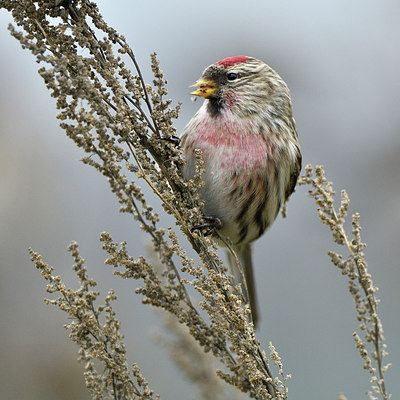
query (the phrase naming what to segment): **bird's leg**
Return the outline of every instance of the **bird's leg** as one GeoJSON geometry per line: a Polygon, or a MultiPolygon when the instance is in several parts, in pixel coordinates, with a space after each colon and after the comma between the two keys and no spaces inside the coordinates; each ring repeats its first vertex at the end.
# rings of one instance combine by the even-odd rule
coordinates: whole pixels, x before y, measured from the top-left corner
{"type": "Polygon", "coordinates": [[[200,230],[207,229],[204,233],[205,237],[210,235],[216,231],[222,228],[223,225],[221,220],[217,217],[211,216],[204,216],[203,218],[204,222],[201,224],[197,225],[193,227],[193,230],[200,230]]]}
{"type": "Polygon", "coordinates": [[[181,140],[178,136],[172,135],[173,136],[166,138],[164,138],[162,139],[168,142],[177,146],[181,145],[180,144],[181,140]]]}

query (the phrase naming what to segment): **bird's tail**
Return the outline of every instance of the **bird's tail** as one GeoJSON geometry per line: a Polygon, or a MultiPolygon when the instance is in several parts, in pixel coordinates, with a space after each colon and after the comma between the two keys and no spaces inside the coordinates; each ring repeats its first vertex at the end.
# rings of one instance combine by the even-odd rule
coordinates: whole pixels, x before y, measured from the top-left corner
{"type": "Polygon", "coordinates": [[[232,257],[228,253],[228,258],[230,266],[236,282],[241,284],[242,288],[243,295],[245,299],[250,305],[252,317],[252,321],[255,328],[258,322],[257,301],[255,287],[255,283],[253,271],[252,256],[252,251],[250,243],[243,245],[236,249],[237,254],[239,259],[243,274],[241,273],[232,257]]]}

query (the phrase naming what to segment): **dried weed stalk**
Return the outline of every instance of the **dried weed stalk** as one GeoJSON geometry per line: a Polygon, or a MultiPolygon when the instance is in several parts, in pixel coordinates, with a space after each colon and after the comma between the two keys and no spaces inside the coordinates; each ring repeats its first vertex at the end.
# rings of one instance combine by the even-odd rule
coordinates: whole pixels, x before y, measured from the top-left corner
{"type": "Polygon", "coordinates": [[[54,268],[43,261],[41,256],[31,249],[29,251],[32,259],[44,278],[48,282],[47,293],[58,293],[59,297],[54,300],[46,300],[47,303],[55,305],[68,314],[72,322],[64,326],[70,331],[69,338],[80,347],[78,360],[86,365],[84,375],[87,387],[93,399],[159,399],[149,388],[148,384],[142,375],[138,366],[134,364],[130,372],[126,357],[126,350],[120,330],[120,325],[110,303],[116,299],[113,289],[109,291],[104,301],[104,305],[94,306],[100,293],[93,290],[97,285],[95,281],[88,277],[84,263],[84,259],[80,256],[77,242],[72,242],[68,249],[74,260],[73,268],[80,283],[79,289],[75,290],[66,287],[59,276],[53,275],[54,268]],[[101,362],[103,366],[102,371],[96,371],[96,360],[101,362]]]}
{"type": "MultiPolygon", "coordinates": [[[[129,255],[126,242],[115,243],[106,231],[101,236],[102,247],[108,253],[106,263],[115,268],[115,273],[123,278],[141,281],[143,285],[136,291],[144,296],[143,302],[166,310],[183,325],[204,351],[212,354],[223,365],[216,375],[256,399],[287,399],[287,376],[283,373],[281,359],[271,343],[269,359],[256,338],[248,307],[239,288],[234,286],[211,240],[192,229],[202,221],[201,204],[198,194],[203,170],[201,154],[198,154],[197,175],[188,183],[181,176],[182,152],[175,142],[175,130],[171,121],[179,115],[179,104],[174,107],[164,97],[167,93],[165,80],[155,53],[151,57],[151,66],[154,77],[152,85],[146,84],[134,54],[123,36],[105,23],[95,3],[87,0],[0,0],[0,7],[10,11],[21,31],[9,26],[12,35],[26,48],[31,51],[42,66],[39,71],[56,102],[62,127],[73,141],[87,153],[82,162],[93,167],[106,177],[112,191],[118,198],[121,212],[130,214],[150,237],[161,268],[157,268],[143,257],[135,258],[129,255]],[[198,256],[197,262],[188,256],[175,231],[159,227],[159,216],[148,203],[135,179],[144,180],[158,197],[165,212],[173,216],[177,225],[198,256]],[[189,285],[202,295],[201,304],[194,304],[188,290],[189,285]],[[274,377],[270,370],[271,363],[278,371],[278,377],[274,377]]],[[[105,306],[94,307],[98,294],[90,289],[97,284],[88,277],[74,242],[70,247],[81,286],[78,290],[67,289],[61,280],[36,252],[31,251],[31,257],[49,284],[49,293],[59,292],[60,298],[47,301],[58,306],[72,317],[72,323],[66,325],[72,339],[81,347],[80,360],[86,362],[85,380],[94,399],[153,399],[154,395],[136,365],[129,371],[119,326],[109,302],[116,298],[112,290],[105,300],[105,306]],[[102,362],[103,372],[95,372],[94,359],[102,362]]],[[[347,210],[345,202],[337,219],[327,211],[332,205],[329,195],[320,201],[322,221],[327,221],[335,234],[335,241],[346,243],[352,256],[344,262],[338,254],[331,253],[332,260],[354,280],[362,283],[362,290],[368,297],[363,300],[356,285],[351,286],[367,340],[375,344],[373,358],[379,365],[375,391],[387,399],[382,375],[385,368],[381,366],[383,354],[381,325],[376,313],[375,287],[369,284],[359,236],[358,218],[354,219],[355,242],[349,242],[339,225],[347,210]]],[[[315,186],[315,197],[324,196],[321,174],[313,181],[309,167],[301,182],[315,186]]],[[[365,354],[364,343],[356,336],[360,353],[365,354]]],[[[375,375],[366,356],[366,367],[375,375]]]]}
{"type": "MultiPolygon", "coordinates": [[[[22,32],[10,25],[11,34],[36,56],[37,62],[44,65],[38,70],[56,102],[62,127],[73,141],[87,153],[82,162],[95,168],[106,177],[121,206],[121,211],[132,215],[151,239],[163,267],[161,274],[143,257],[136,259],[129,255],[125,243],[116,244],[107,232],[101,235],[102,246],[109,255],[106,263],[116,268],[117,276],[142,280],[143,286],[136,291],[144,296],[144,302],[164,309],[177,317],[179,322],[187,326],[191,334],[204,350],[212,353],[224,366],[217,372],[221,378],[255,398],[262,399],[286,399],[286,378],[274,378],[269,368],[269,362],[255,335],[249,308],[244,302],[239,288],[234,287],[210,239],[194,231],[193,226],[202,222],[201,202],[198,196],[202,171],[201,154],[198,154],[198,174],[191,182],[184,181],[181,172],[182,162],[181,150],[174,142],[175,130],[171,121],[179,115],[179,104],[173,108],[164,97],[167,93],[164,77],[155,54],[150,57],[154,78],[152,85],[146,84],[134,54],[123,36],[105,23],[95,3],[86,0],[68,1],[39,1],[1,0],[0,5],[10,11],[22,32]],[[159,226],[159,219],[135,182],[136,178],[144,180],[158,197],[165,211],[174,217],[178,226],[199,256],[197,263],[186,255],[176,233],[170,228],[167,232],[159,226]],[[187,285],[194,287],[203,297],[201,304],[194,305],[188,294],[187,285]],[[183,271],[187,279],[180,278],[183,271]]],[[[54,302],[75,318],[83,331],[86,324],[88,331],[98,330],[90,341],[80,342],[73,324],[68,325],[72,336],[87,353],[101,361],[110,379],[101,379],[99,375],[86,374],[86,382],[95,399],[112,392],[115,398],[149,398],[153,394],[146,389],[141,394],[134,389],[142,378],[138,374],[136,386],[129,384],[124,393],[120,395],[121,367],[112,357],[105,357],[104,327],[96,324],[97,313],[92,310],[92,317],[88,314],[93,305],[85,298],[88,285],[84,276],[79,291],[67,290],[68,301],[64,299],[65,287],[52,288],[63,295],[54,302]]],[[[59,281],[36,253],[32,253],[32,258],[49,281],[59,281]]],[[[106,301],[109,310],[110,297],[106,301]]],[[[119,343],[121,338],[114,332],[119,343]]]]}
{"type": "Polygon", "coordinates": [[[354,332],[353,334],[356,346],[364,362],[363,368],[371,374],[372,391],[366,392],[371,400],[378,400],[377,394],[381,399],[386,400],[390,398],[385,387],[384,374],[391,364],[384,364],[383,359],[387,355],[382,326],[378,313],[379,300],[376,295],[378,289],[373,283],[363,251],[367,245],[361,241],[361,227],[359,221],[360,217],[358,213],[352,215],[352,237],[346,233],[344,226],[350,200],[345,190],[341,190],[341,202],[338,212],[334,209],[334,197],[335,193],[331,182],[326,179],[324,170],[322,166],[316,166],[315,172],[310,164],[305,167],[305,173],[299,180],[299,185],[308,185],[312,187],[309,191],[310,197],[314,198],[318,207],[318,215],[322,223],[328,226],[332,232],[334,241],[337,245],[344,246],[348,252],[347,257],[333,251],[328,252],[333,264],[338,267],[343,275],[347,276],[349,291],[353,298],[356,309],[360,333],[354,332]],[[372,345],[371,355],[368,353],[368,344],[372,345]]]}
{"type": "Polygon", "coordinates": [[[163,319],[164,323],[163,335],[159,334],[155,335],[155,340],[167,348],[171,357],[187,379],[192,382],[197,389],[198,395],[193,397],[205,400],[238,400],[248,398],[244,394],[235,390],[230,386],[226,385],[219,379],[215,373],[216,366],[215,359],[210,353],[205,353],[200,345],[195,341],[186,327],[179,323],[177,319],[170,315],[166,314],[163,319]]]}

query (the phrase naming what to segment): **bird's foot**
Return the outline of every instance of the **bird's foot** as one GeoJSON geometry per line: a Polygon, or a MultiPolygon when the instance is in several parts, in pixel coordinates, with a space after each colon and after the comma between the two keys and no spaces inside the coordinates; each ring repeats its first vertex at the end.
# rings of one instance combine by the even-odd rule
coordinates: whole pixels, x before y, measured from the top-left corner
{"type": "Polygon", "coordinates": [[[203,218],[204,222],[201,224],[197,225],[193,227],[193,230],[201,230],[206,229],[205,233],[204,231],[204,236],[208,236],[214,233],[218,230],[222,228],[222,222],[218,217],[210,216],[204,216],[203,218]]]}
{"type": "Polygon", "coordinates": [[[173,136],[166,138],[164,138],[162,139],[168,142],[177,146],[181,145],[180,144],[181,140],[178,136],[172,135],[173,136]]]}

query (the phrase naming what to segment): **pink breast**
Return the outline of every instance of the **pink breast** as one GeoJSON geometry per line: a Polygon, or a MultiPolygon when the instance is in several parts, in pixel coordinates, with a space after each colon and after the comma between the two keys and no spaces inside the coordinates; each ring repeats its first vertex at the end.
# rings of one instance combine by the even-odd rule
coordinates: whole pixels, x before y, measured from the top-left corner
{"type": "Polygon", "coordinates": [[[273,148],[267,138],[249,124],[237,123],[233,123],[225,118],[212,121],[208,119],[198,126],[197,134],[193,144],[195,148],[200,148],[203,152],[203,157],[206,162],[211,160],[222,168],[226,168],[249,172],[253,171],[257,169],[264,168],[272,154],[273,148]]]}

